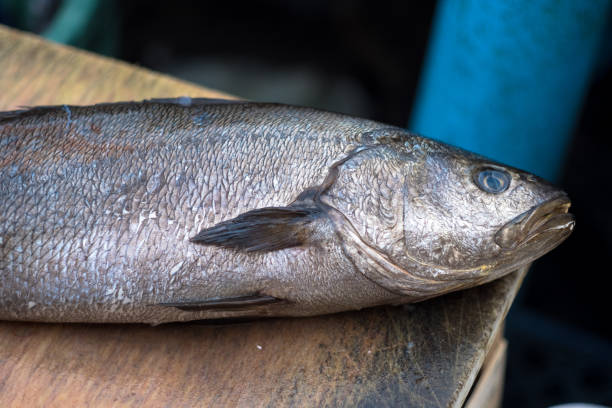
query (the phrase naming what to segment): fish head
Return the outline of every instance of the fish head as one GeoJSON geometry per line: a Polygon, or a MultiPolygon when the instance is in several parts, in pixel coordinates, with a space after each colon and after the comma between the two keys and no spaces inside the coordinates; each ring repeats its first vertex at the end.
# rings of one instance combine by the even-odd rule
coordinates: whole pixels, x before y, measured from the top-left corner
{"type": "Polygon", "coordinates": [[[386,136],[378,143],[344,163],[337,180],[329,194],[329,201],[342,215],[354,233],[347,247],[360,246],[359,250],[351,251],[354,257],[369,258],[366,262],[374,275],[369,276],[393,291],[424,298],[496,279],[529,263],[553,249],[569,236],[574,226],[574,216],[568,213],[571,202],[565,193],[539,177],[452,146],[397,130],[393,132],[386,130],[386,136]]]}

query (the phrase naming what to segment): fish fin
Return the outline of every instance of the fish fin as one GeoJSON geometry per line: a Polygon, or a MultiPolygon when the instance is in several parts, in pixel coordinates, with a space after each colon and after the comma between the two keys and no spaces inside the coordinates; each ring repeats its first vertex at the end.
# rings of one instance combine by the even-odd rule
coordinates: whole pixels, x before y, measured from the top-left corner
{"type": "Polygon", "coordinates": [[[16,110],[10,111],[0,112],[0,121],[6,120],[15,118],[21,115],[24,111],[23,109],[21,110],[16,110]]]}
{"type": "Polygon", "coordinates": [[[312,223],[322,216],[323,212],[318,206],[291,205],[287,207],[270,207],[253,210],[239,215],[235,218],[225,221],[203,230],[189,240],[194,243],[206,245],[213,245],[228,248],[232,248],[248,252],[261,251],[271,251],[304,245],[309,241],[313,231],[312,223]]]}
{"type": "Polygon", "coordinates": [[[20,109],[11,111],[0,112],[0,121],[15,119],[23,116],[32,115],[40,115],[45,114],[51,112],[65,112],[74,106],[62,105],[48,106],[44,106],[21,106],[20,109]]]}
{"type": "MultiPolygon", "coordinates": [[[[155,98],[138,102],[133,101],[117,102],[105,102],[96,104],[90,106],[118,106],[135,107],[143,103],[174,104],[187,107],[190,106],[215,105],[224,104],[245,103],[245,100],[238,100],[215,98],[192,98],[184,96],[175,98],[155,98]]],[[[87,107],[87,105],[44,105],[40,106],[21,106],[18,110],[0,112],[0,121],[15,119],[27,115],[40,115],[52,112],[64,112],[69,113],[71,109],[87,107]]]]}
{"type": "Polygon", "coordinates": [[[244,103],[248,101],[244,100],[234,99],[212,98],[208,98],[200,97],[193,98],[186,96],[171,98],[153,98],[142,102],[149,103],[174,104],[182,106],[207,105],[231,104],[240,103],[244,103]]]}
{"type": "Polygon", "coordinates": [[[321,238],[321,229],[317,230],[317,220],[323,220],[330,221],[327,214],[330,207],[320,200],[320,196],[328,190],[338,177],[339,167],[348,160],[363,151],[371,148],[371,146],[360,146],[352,151],[345,157],[335,162],[329,167],[328,172],[322,184],[305,189],[296,199],[293,203],[286,207],[270,207],[253,210],[239,215],[233,219],[224,221],[209,228],[203,230],[189,240],[194,243],[237,249],[247,252],[264,251],[271,251],[305,245],[321,238]]]}
{"type": "Polygon", "coordinates": [[[2,112],[0,112],[0,122],[8,120],[31,116],[42,115],[53,113],[58,113],[65,114],[69,121],[73,110],[78,109],[87,108],[93,106],[97,107],[108,106],[127,106],[125,107],[137,106],[141,104],[140,102],[106,102],[93,105],[52,105],[30,106],[22,106],[17,110],[2,112]]]}
{"type": "Polygon", "coordinates": [[[282,302],[285,300],[265,295],[249,295],[245,296],[226,298],[217,298],[192,301],[174,302],[162,303],[156,304],[159,306],[173,307],[185,311],[227,310],[246,309],[256,306],[259,306],[282,302]]]}

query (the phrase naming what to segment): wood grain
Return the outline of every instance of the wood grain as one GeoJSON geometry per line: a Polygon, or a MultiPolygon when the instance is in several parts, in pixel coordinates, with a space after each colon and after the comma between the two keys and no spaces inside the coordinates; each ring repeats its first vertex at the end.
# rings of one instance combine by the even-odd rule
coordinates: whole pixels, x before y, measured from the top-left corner
{"type": "Polygon", "coordinates": [[[130,100],[139,100],[156,97],[198,96],[211,97],[229,97],[228,94],[204,88],[124,63],[68,47],[50,43],[32,35],[16,32],[0,25],[0,110],[8,110],[31,105],[68,104],[86,104],[130,100]]]}
{"type": "Polygon", "coordinates": [[[475,385],[468,399],[465,404],[465,408],[497,408],[501,406],[503,394],[503,389],[505,374],[507,343],[505,339],[499,338],[495,342],[486,359],[479,376],[480,378],[475,385]]]}
{"type": "MultiPolygon", "coordinates": [[[[382,308],[315,318],[275,319],[223,325],[192,323],[151,327],[140,325],[73,325],[0,322],[0,406],[174,406],[375,406],[456,407],[462,405],[525,274],[525,269],[487,285],[452,294],[411,306],[382,308]]],[[[136,67],[44,41],[36,37],[0,27],[0,109],[5,110],[27,105],[77,104],[187,95],[217,97],[221,94],[136,67]]]]}

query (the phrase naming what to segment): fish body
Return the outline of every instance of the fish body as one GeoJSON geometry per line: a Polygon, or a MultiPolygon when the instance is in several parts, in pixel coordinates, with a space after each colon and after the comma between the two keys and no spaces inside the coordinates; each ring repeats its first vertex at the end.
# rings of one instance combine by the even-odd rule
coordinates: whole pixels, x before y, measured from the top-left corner
{"type": "Polygon", "coordinates": [[[142,322],[154,324],[207,318],[317,315],[380,305],[413,302],[496,279],[548,252],[568,236],[574,224],[566,194],[536,177],[464,151],[378,122],[313,109],[281,105],[182,98],[178,99],[77,106],[42,107],[0,114],[0,319],[60,322],[142,322]]]}

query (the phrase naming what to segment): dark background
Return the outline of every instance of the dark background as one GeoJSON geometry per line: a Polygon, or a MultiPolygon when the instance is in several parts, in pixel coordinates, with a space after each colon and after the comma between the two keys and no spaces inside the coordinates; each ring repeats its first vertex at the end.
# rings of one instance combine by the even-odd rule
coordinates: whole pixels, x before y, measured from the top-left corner
{"type": "MultiPolygon", "coordinates": [[[[366,117],[396,125],[407,126],[434,13],[435,2],[410,2],[329,0],[269,0],[246,2],[104,2],[87,28],[87,35],[75,39],[74,44],[250,99],[309,105],[366,117]]],[[[505,407],[540,407],[564,402],[579,401],[612,405],[612,325],[609,315],[611,299],[609,258],[612,251],[612,220],[610,216],[610,163],[612,150],[608,141],[612,133],[612,31],[608,30],[575,131],[562,178],[557,183],[570,195],[577,221],[575,232],[563,245],[535,263],[507,319],[506,334],[510,344],[504,402],[505,407]]],[[[11,7],[0,7],[0,17],[3,22],[40,32],[58,7],[59,1],[35,1],[39,11],[35,19],[16,16],[11,7]]]]}

